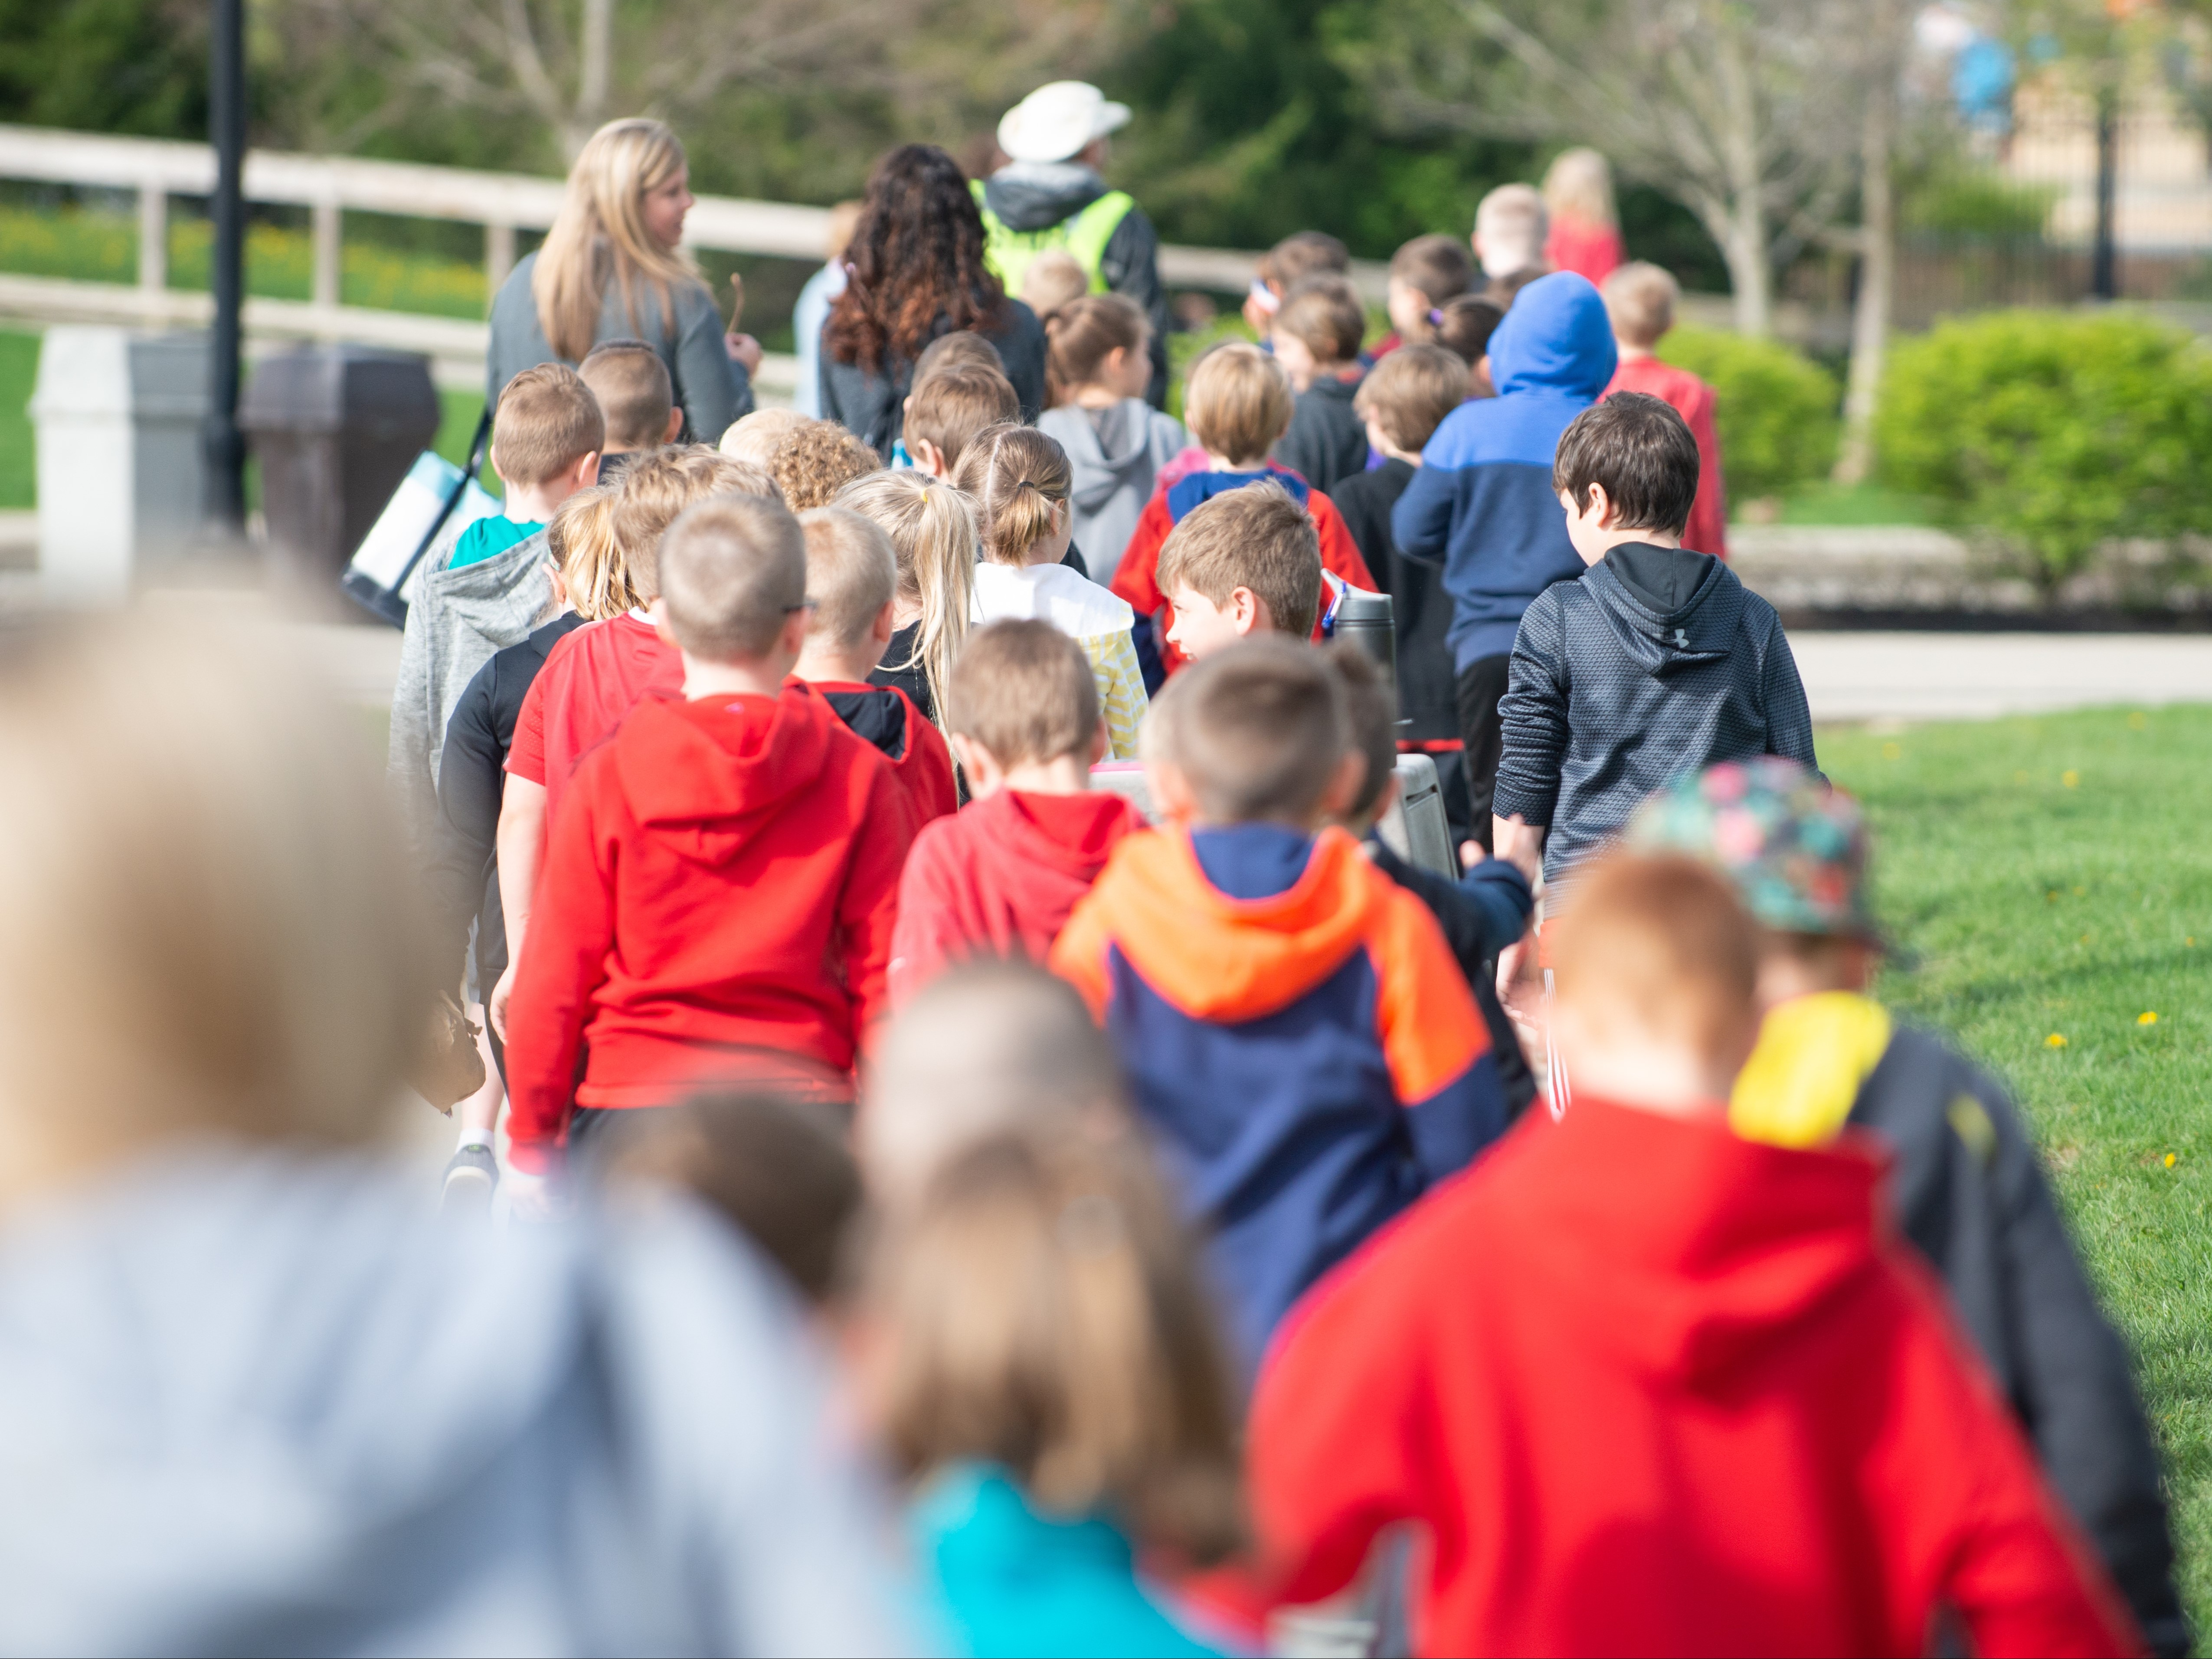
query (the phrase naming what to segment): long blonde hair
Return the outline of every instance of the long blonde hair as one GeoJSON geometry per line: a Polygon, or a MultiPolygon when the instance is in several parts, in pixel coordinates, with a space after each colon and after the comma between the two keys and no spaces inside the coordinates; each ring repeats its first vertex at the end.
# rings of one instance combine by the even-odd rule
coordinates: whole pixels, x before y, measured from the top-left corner
{"type": "Polygon", "coordinates": [[[661,247],[645,229],[641,199],[687,164],[684,148],[671,127],[653,118],[629,118],[606,123],[586,142],[570,172],[565,199],[538,256],[531,286],[541,328],[556,354],[574,363],[593,347],[609,277],[618,286],[633,333],[643,334],[635,287],[641,279],[652,287],[659,300],[660,330],[665,338],[673,329],[672,286],[701,281],[696,263],[686,251],[661,247]]]}
{"type": "Polygon", "coordinates": [[[548,527],[548,552],[561,572],[571,609],[586,621],[602,621],[622,615],[647,602],[639,596],[617,551],[611,524],[616,486],[610,483],[574,493],[560,505],[548,527]]]}
{"type": "Polygon", "coordinates": [[[1541,195],[1553,220],[1572,219],[1590,226],[1619,228],[1611,173],[1606,156],[1593,148],[1579,147],[1563,151],[1552,163],[1544,176],[1541,195]]]}
{"type": "Polygon", "coordinates": [[[1070,500],[1073,471],[1065,451],[1054,439],[1034,427],[1008,424],[988,428],[971,440],[955,471],[955,481],[975,500],[982,524],[984,553],[993,562],[1018,567],[1027,563],[1030,550],[1054,532],[1056,510],[1070,500]]]}
{"type": "Polygon", "coordinates": [[[897,560],[900,599],[920,609],[919,629],[913,650],[905,662],[884,664],[895,672],[921,667],[931,695],[933,719],[942,728],[946,717],[946,690],[952,667],[967,638],[972,599],[973,572],[980,542],[979,518],[970,498],[950,483],[915,469],[877,471],[857,479],[840,492],[834,505],[851,509],[876,523],[890,538],[897,560]]]}

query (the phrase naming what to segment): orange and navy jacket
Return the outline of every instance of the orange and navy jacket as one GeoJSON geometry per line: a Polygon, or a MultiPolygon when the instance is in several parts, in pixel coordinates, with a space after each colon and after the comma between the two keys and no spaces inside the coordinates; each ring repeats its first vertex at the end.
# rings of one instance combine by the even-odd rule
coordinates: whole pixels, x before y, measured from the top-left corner
{"type": "Polygon", "coordinates": [[[1154,1131],[1189,1211],[1211,1233],[1214,1272],[1246,1367],[1255,1365],[1276,1323],[1309,1286],[1438,1180],[1456,1172],[1503,1131],[1506,1117],[1486,1028],[1437,922],[1419,900],[1375,869],[1350,836],[1332,827],[1316,836],[1262,822],[1221,828],[1149,830],[1126,837],[1054,943],[1050,966],[1081,992],[1114,1042],[1140,1112],[1154,1131]]]}

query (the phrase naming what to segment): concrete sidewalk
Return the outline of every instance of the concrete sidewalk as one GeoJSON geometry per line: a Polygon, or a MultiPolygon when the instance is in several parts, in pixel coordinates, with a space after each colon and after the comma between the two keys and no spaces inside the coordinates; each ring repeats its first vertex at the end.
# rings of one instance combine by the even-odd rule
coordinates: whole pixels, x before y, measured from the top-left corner
{"type": "Polygon", "coordinates": [[[1815,721],[1970,719],[2120,703],[2144,705],[2212,700],[2212,634],[2125,634],[1875,633],[1806,631],[1790,636],[1815,721]]]}

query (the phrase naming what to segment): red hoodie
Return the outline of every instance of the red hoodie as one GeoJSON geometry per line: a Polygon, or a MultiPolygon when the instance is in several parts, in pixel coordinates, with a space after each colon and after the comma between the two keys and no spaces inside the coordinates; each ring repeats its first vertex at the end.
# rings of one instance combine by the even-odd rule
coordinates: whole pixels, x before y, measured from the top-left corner
{"type": "Polygon", "coordinates": [[[872,744],[890,762],[910,811],[914,830],[957,809],[954,764],[945,739],[902,688],[854,682],[814,680],[811,682],[850,731],[872,744]]]}
{"type": "Polygon", "coordinates": [[[1103,791],[1050,796],[1003,790],[926,827],[916,839],[902,880],[889,976],[891,1001],[897,1006],[946,966],[969,954],[1021,957],[1042,965],[1077,901],[1086,893],[1121,838],[1145,825],[1141,812],[1124,796],[1103,791]]]}
{"type": "Polygon", "coordinates": [[[1720,1122],[1676,1120],[1580,1097],[1560,1126],[1537,1112],[1462,1180],[1437,1192],[1320,1287],[1286,1325],[1258,1386],[1249,1431],[1252,1505],[1287,1601],[1313,1601],[1348,1583],[1381,1528],[1405,1519],[1426,1525],[1429,1567],[1414,1647],[1425,1653],[1924,1653],[1939,1607],[1954,1610],[1979,1654],[2113,1654],[2142,1650],[2129,1615],[2050,1492],[2004,1407],[1950,1322],[1935,1283],[1889,1236],[1879,1159],[1867,1150],[1799,1152],[1745,1142],[1720,1122]]]}
{"type": "Polygon", "coordinates": [[[1621,361],[1603,397],[1624,391],[1648,393],[1669,404],[1683,417],[1698,446],[1700,467],[1698,484],[1681,543],[1689,549],[1726,559],[1726,499],[1724,478],[1715,421],[1716,396],[1712,388],[1696,374],[1652,358],[1621,361]]]}
{"type": "Polygon", "coordinates": [[[556,819],[509,1010],[507,1058],[514,1163],[538,1171],[564,1136],[570,1100],[592,1107],[662,1105],[684,1088],[724,1075],[746,1050],[772,1050],[839,1073],[850,1070],[861,1031],[881,1010],[899,871],[911,839],[905,805],[889,766],[802,682],[788,681],[780,695],[647,699],[575,772],[569,808],[556,819]],[[584,1079],[575,1081],[579,1048],[587,1054],[584,1079]]]}
{"type": "Polygon", "coordinates": [[[681,652],[660,639],[653,626],[633,613],[586,625],[558,640],[526,692],[520,711],[505,771],[546,787],[547,825],[555,823],[556,808],[582,759],[616,730],[641,700],[653,692],[680,692],[684,675],[681,652]]]}

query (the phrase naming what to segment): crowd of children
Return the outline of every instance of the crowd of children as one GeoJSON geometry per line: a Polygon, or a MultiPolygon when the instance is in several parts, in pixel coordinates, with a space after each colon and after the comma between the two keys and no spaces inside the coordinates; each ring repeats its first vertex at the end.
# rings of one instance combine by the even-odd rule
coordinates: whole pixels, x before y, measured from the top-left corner
{"type": "Polygon", "coordinates": [[[49,1201],[34,1250],[0,1250],[0,1465],[36,1503],[0,1526],[0,1621],[24,1647],[1025,1652],[2184,1651],[2165,1498],[2124,1347],[2097,1306],[2016,1112],[1996,1083],[1868,996],[1879,954],[1863,822],[1818,772],[1810,716],[1780,619],[1727,567],[1711,390],[1652,357],[1674,299],[1663,271],[1625,263],[1601,158],[1484,198],[1471,239],[1421,237],[1393,260],[1380,342],[1335,239],[1303,232],[1268,252],[1245,304],[1257,341],[1217,344],[1188,368],[1179,422],[1153,407],[1154,320],[1048,248],[1020,272],[1044,344],[1041,414],[1026,331],[965,325],[1003,299],[949,157],[909,146],[862,212],[822,361],[833,420],[764,409],[690,445],[659,354],[629,340],[514,376],[493,427],[507,510],[434,555],[413,590],[382,802],[346,766],[347,735],[238,647],[238,683],[156,635],[58,626],[0,648],[0,752],[27,791],[0,847],[50,879],[8,888],[0,1032],[27,1094],[1,1189],[49,1201]],[[486,1081],[462,1102],[439,1232],[346,1153],[414,1066],[431,990],[482,1010],[486,1081]],[[1425,868],[1382,839],[1407,751],[1437,759],[1463,869],[1425,868]],[[1353,594],[1390,597],[1395,659],[1328,636],[1353,594]],[[259,1335],[270,1357],[251,1379],[208,1365],[211,1344],[259,1335]],[[75,1212],[54,1196],[111,1166],[132,1186],[75,1212]],[[897,265],[939,246],[958,254],[956,292],[897,265]],[[97,1591],[69,1535],[112,1538],[97,1591]],[[938,319],[886,309],[910,278],[938,319]],[[175,1316],[119,1341],[149,1297],[175,1316]]]}

